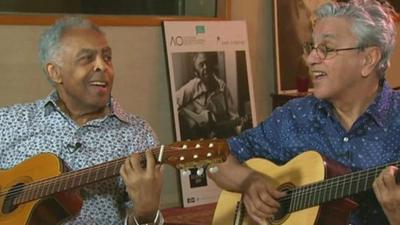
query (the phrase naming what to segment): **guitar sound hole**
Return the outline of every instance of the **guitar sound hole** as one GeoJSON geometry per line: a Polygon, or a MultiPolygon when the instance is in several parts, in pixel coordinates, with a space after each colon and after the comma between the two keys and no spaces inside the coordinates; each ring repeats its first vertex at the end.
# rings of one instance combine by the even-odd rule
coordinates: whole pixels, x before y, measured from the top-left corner
{"type": "Polygon", "coordinates": [[[23,189],[24,185],[23,183],[19,183],[15,185],[8,191],[8,192],[5,198],[4,203],[2,209],[2,213],[5,214],[11,213],[13,211],[19,206],[15,204],[14,203],[15,199],[19,196],[19,192],[20,194],[22,189],[23,189]]]}
{"type": "Polygon", "coordinates": [[[274,214],[274,221],[279,221],[283,219],[288,215],[290,203],[290,199],[289,201],[287,200],[290,195],[291,195],[291,190],[293,186],[294,185],[289,184],[285,184],[284,186],[279,188],[279,190],[287,193],[287,197],[285,198],[286,200],[281,200],[279,201],[281,206],[278,211],[278,212],[274,214]]]}

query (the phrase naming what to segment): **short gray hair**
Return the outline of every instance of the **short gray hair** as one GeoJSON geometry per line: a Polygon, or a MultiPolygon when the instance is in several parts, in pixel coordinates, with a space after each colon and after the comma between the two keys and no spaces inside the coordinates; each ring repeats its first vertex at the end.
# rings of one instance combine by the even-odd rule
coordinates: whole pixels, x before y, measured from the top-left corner
{"type": "Polygon", "coordinates": [[[329,2],[323,5],[316,10],[315,15],[317,21],[325,17],[342,17],[348,19],[352,24],[352,30],[358,39],[358,46],[363,47],[376,46],[380,49],[382,56],[376,68],[380,79],[384,79],[386,70],[388,67],[390,58],[395,46],[396,32],[396,27],[393,20],[393,15],[395,15],[395,11],[391,5],[385,1],[371,0],[351,0],[347,2],[329,2]]]}
{"type": "Polygon", "coordinates": [[[98,26],[93,23],[89,20],[79,16],[67,16],[59,19],[46,31],[42,34],[39,43],[39,56],[41,68],[47,73],[46,68],[45,69],[46,64],[52,60],[57,61],[56,56],[60,49],[60,41],[64,33],[68,30],[74,28],[86,28],[94,30],[100,33],[104,34],[98,26]]]}

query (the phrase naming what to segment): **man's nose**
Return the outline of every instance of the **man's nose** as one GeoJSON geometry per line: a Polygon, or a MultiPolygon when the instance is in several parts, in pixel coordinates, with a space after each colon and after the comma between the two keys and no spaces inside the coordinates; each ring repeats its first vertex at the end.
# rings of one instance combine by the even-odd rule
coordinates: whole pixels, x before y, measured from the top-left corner
{"type": "Polygon", "coordinates": [[[95,63],[94,67],[94,71],[104,71],[105,67],[106,67],[105,62],[101,56],[97,56],[95,61],[93,62],[95,63]]]}
{"type": "Polygon", "coordinates": [[[310,66],[321,62],[322,61],[320,57],[317,53],[317,51],[318,50],[314,49],[307,55],[304,55],[303,58],[308,66],[310,66]]]}

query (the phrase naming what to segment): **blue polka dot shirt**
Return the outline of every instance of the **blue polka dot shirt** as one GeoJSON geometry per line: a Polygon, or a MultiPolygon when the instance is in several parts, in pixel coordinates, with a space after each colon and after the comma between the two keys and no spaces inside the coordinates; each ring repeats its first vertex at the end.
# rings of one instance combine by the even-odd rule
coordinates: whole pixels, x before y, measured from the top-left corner
{"type": "MultiPolygon", "coordinates": [[[[297,155],[308,150],[316,150],[326,157],[341,163],[353,171],[360,170],[381,165],[399,160],[400,146],[400,93],[394,91],[385,83],[375,100],[355,122],[348,132],[344,129],[334,114],[333,107],[330,103],[311,96],[293,99],[283,106],[274,110],[271,116],[256,127],[245,131],[241,135],[229,139],[228,141],[232,154],[242,162],[251,158],[258,157],[269,159],[277,164],[284,164],[297,155]]],[[[351,217],[351,225],[383,225],[388,223],[371,189],[365,195],[355,196],[359,206],[353,213],[351,217]]]]}
{"type": "MultiPolygon", "coordinates": [[[[79,127],[70,117],[60,110],[55,103],[58,98],[58,94],[54,92],[46,98],[32,103],[21,104],[0,108],[0,169],[10,169],[24,160],[42,152],[54,153],[66,162],[69,167],[74,170],[92,166],[118,158],[126,157],[131,153],[146,150],[158,145],[158,141],[154,133],[146,121],[136,116],[124,112],[114,99],[110,100],[111,114],[102,118],[93,120],[79,127]]],[[[84,187],[81,191],[84,203],[80,213],[66,221],[62,224],[109,225],[123,225],[126,208],[132,206],[124,190],[122,179],[118,177],[84,187]]]]}

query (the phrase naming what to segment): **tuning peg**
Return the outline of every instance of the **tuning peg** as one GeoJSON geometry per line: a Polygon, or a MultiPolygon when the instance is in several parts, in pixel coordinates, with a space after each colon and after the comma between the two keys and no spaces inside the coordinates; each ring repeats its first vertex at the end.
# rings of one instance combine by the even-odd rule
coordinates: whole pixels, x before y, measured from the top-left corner
{"type": "Polygon", "coordinates": [[[218,168],[217,166],[210,166],[212,167],[208,167],[210,168],[208,169],[210,173],[215,174],[213,173],[217,173],[219,169],[218,168]]]}
{"type": "Polygon", "coordinates": [[[203,167],[201,167],[197,169],[196,174],[199,176],[203,175],[204,171],[203,167]]]}
{"type": "Polygon", "coordinates": [[[186,177],[190,175],[191,174],[190,170],[186,169],[185,168],[182,172],[182,175],[186,177]]]}

